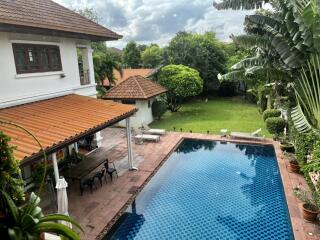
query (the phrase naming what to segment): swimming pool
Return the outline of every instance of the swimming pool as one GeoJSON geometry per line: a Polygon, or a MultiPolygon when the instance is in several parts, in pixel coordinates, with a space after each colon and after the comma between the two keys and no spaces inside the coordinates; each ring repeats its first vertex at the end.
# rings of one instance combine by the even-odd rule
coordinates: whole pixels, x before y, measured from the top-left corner
{"type": "Polygon", "coordinates": [[[217,239],[221,240],[242,239],[257,239],[290,240],[294,239],[281,179],[273,146],[247,145],[212,141],[192,140],[186,139],[177,148],[136,198],[135,202],[130,206],[104,239],[217,239]]]}

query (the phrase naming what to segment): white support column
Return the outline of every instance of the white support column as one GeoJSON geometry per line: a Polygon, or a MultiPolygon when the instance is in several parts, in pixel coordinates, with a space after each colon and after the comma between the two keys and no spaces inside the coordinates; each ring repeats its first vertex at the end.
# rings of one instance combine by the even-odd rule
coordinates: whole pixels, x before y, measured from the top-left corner
{"type": "Polygon", "coordinates": [[[94,140],[93,140],[95,145],[98,147],[101,147],[102,145],[102,141],[103,137],[101,136],[101,132],[100,131],[94,134],[94,140]]]}
{"type": "Polygon", "coordinates": [[[139,170],[133,166],[132,149],[131,134],[130,117],[129,117],[127,118],[126,119],[126,124],[127,140],[127,145],[128,155],[129,169],[132,170],[139,170]]]}
{"type": "Polygon", "coordinates": [[[54,171],[55,181],[58,182],[59,178],[59,173],[57,161],[56,153],[53,153],[52,156],[53,165],[54,171]]]}
{"type": "Polygon", "coordinates": [[[77,142],[74,143],[74,148],[77,154],[78,152],[79,151],[77,142]]]}

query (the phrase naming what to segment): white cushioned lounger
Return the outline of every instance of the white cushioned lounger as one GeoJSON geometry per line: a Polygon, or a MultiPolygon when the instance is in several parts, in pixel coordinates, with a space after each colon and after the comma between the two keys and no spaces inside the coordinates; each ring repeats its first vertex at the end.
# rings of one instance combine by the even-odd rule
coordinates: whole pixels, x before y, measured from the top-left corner
{"type": "Polygon", "coordinates": [[[152,141],[156,142],[160,141],[160,136],[156,135],[144,134],[139,134],[135,136],[135,139],[138,140],[152,141]]]}
{"type": "Polygon", "coordinates": [[[143,132],[147,134],[160,135],[164,135],[166,134],[166,130],[164,129],[148,129],[150,130],[146,130],[143,132]]]}
{"type": "Polygon", "coordinates": [[[230,137],[235,138],[241,139],[254,140],[263,141],[266,139],[263,137],[253,136],[253,135],[249,133],[237,132],[231,132],[230,135],[230,137]]]}

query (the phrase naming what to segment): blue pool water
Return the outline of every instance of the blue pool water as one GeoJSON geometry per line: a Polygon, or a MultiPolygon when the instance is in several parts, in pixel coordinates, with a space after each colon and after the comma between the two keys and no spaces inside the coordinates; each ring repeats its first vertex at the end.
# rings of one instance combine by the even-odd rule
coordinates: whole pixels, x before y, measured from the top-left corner
{"type": "Polygon", "coordinates": [[[137,197],[133,205],[129,207],[127,211],[104,239],[144,239],[148,240],[155,239],[206,239],[229,240],[235,239],[278,240],[289,240],[294,239],[280,175],[273,147],[269,146],[261,146],[194,140],[185,140],[169,158],[137,197]]]}

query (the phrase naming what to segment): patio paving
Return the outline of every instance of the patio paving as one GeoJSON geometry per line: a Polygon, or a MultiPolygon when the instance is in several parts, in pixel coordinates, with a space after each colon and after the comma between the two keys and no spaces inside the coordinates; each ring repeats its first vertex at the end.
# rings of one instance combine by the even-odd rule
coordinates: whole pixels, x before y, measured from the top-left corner
{"type": "MultiPolygon", "coordinates": [[[[107,149],[105,155],[113,162],[119,170],[119,178],[115,178],[114,182],[103,183],[102,187],[98,186],[97,190],[94,190],[92,194],[87,189],[82,197],[80,194],[78,183],[71,183],[68,189],[69,199],[69,213],[84,228],[84,234],[81,234],[81,239],[101,239],[104,234],[121,213],[134,198],[138,191],[143,187],[145,183],[153,174],[174,148],[183,138],[190,138],[214,140],[221,140],[221,137],[212,135],[191,133],[169,133],[161,137],[160,143],[145,143],[141,145],[132,144],[134,156],[134,165],[140,169],[137,171],[128,171],[127,152],[125,129],[115,128],[108,128],[102,131],[103,141],[102,146],[107,149]]],[[[320,229],[319,224],[308,223],[302,219],[302,214],[299,207],[300,203],[293,195],[292,188],[298,185],[302,187],[308,187],[302,175],[300,175],[288,172],[287,167],[288,161],[285,161],[280,149],[279,144],[272,141],[268,141],[275,146],[279,166],[283,182],[294,232],[296,240],[303,239],[313,240],[320,239],[320,229]]],[[[227,139],[230,141],[251,143],[246,141],[227,139]]]]}

